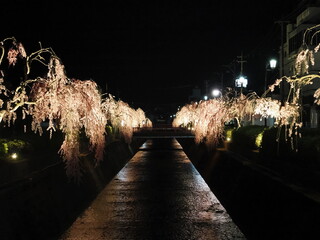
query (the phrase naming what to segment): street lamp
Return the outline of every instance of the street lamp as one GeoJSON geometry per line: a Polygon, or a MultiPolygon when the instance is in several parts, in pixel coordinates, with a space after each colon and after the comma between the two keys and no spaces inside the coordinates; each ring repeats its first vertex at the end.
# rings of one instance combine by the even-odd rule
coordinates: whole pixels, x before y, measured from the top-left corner
{"type": "Polygon", "coordinates": [[[275,59],[271,59],[269,62],[270,67],[271,69],[275,69],[277,64],[277,60],[275,59]]]}
{"type": "Polygon", "coordinates": [[[213,89],[212,92],[212,96],[215,98],[220,96],[218,95],[222,95],[221,94],[220,90],[216,89],[213,89]]]}
{"type": "MultiPolygon", "coordinates": [[[[264,94],[266,94],[267,89],[267,85],[268,71],[271,71],[275,69],[277,64],[277,60],[273,59],[270,59],[268,64],[266,66],[265,76],[264,89],[264,94]]],[[[266,128],[268,124],[267,123],[267,117],[264,118],[264,124],[266,128]]]]}
{"type": "Polygon", "coordinates": [[[274,70],[276,68],[277,64],[277,60],[275,59],[270,59],[268,64],[266,66],[265,76],[264,91],[268,90],[267,89],[267,72],[270,71],[274,70]]]}
{"type": "Polygon", "coordinates": [[[239,79],[238,77],[235,81],[235,86],[241,88],[246,88],[248,84],[248,79],[245,77],[241,75],[240,74],[239,79]]]}

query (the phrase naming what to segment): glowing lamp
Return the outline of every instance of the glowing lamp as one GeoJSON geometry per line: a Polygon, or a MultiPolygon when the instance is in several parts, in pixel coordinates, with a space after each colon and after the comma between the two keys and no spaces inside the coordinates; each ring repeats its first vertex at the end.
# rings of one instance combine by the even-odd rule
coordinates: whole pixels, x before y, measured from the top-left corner
{"type": "Polygon", "coordinates": [[[235,86],[237,87],[241,87],[246,88],[248,84],[248,81],[246,77],[242,76],[241,76],[235,80],[235,86]]]}
{"type": "Polygon", "coordinates": [[[275,69],[277,64],[277,60],[273,59],[272,58],[269,62],[270,67],[271,69],[275,69]]]}
{"type": "Polygon", "coordinates": [[[16,159],[18,158],[18,154],[16,153],[12,153],[11,156],[11,158],[15,160],[16,159]]]}
{"type": "Polygon", "coordinates": [[[220,95],[220,91],[217,89],[213,89],[212,92],[212,96],[214,97],[218,97],[220,95]]]}

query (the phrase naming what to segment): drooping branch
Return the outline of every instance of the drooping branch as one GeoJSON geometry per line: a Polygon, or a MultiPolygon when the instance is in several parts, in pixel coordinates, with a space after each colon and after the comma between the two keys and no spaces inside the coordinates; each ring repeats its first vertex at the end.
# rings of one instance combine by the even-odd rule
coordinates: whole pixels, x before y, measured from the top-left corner
{"type": "Polygon", "coordinates": [[[31,74],[30,73],[30,68],[31,64],[33,61],[37,61],[46,66],[48,66],[48,63],[46,63],[46,59],[41,55],[48,52],[49,56],[56,56],[56,55],[52,48],[42,48],[42,46],[40,43],[40,49],[37,51],[33,53],[28,56],[27,57],[26,66],[27,64],[27,75],[31,74]]]}
{"type": "Polygon", "coordinates": [[[16,39],[13,37],[9,37],[7,38],[6,38],[0,42],[1,53],[0,62],[0,66],[2,63],[2,61],[5,54],[5,50],[4,45],[5,42],[10,40],[11,41],[16,42],[16,39]]]}
{"type": "Polygon", "coordinates": [[[95,153],[96,164],[102,161],[105,147],[105,127],[108,119],[114,127],[118,127],[127,143],[131,142],[134,127],[150,126],[151,122],[145,115],[141,109],[136,109],[130,108],[128,104],[121,101],[116,101],[110,97],[103,100],[99,93],[98,88],[96,83],[90,80],[84,81],[73,79],[67,77],[61,61],[56,55],[52,48],[43,48],[40,42],[40,50],[27,55],[22,44],[17,42],[15,38],[7,38],[0,43],[1,52],[0,65],[6,52],[3,42],[12,40],[12,46],[7,52],[7,58],[10,65],[15,66],[19,56],[24,59],[25,69],[25,78],[15,90],[9,90],[5,87],[3,75],[0,76],[0,94],[6,96],[6,100],[0,99],[0,108],[6,107],[0,110],[0,122],[4,120],[9,123],[17,118],[16,112],[20,107],[24,115],[28,114],[32,116],[32,130],[41,134],[43,131],[43,122],[48,121],[49,125],[46,130],[51,134],[58,129],[62,131],[65,137],[59,151],[66,165],[66,173],[71,177],[78,178],[81,176],[80,159],[80,132],[84,132],[89,141],[89,150],[95,153]],[[48,72],[45,78],[28,79],[31,69],[31,65],[33,61],[37,61],[48,67],[48,72]],[[30,94],[25,90],[29,87],[31,88],[30,94]]]}
{"type": "MultiPolygon", "coordinates": [[[[302,41],[303,39],[303,46],[307,45],[307,43],[306,38],[309,33],[313,30],[320,27],[320,24],[319,24],[317,25],[316,25],[306,29],[304,33],[303,37],[302,41]]],[[[312,45],[312,41],[314,36],[317,32],[316,33],[312,35],[311,39],[310,43],[311,42],[312,45]]]]}
{"type": "Polygon", "coordinates": [[[52,56],[48,66],[49,70],[46,79],[42,79],[34,84],[31,91],[31,97],[37,104],[28,107],[33,119],[32,129],[39,132],[41,135],[42,131],[41,123],[46,120],[50,121],[47,129],[52,133],[57,127],[65,134],[65,138],[60,149],[60,152],[66,164],[67,174],[71,177],[77,177],[81,176],[81,171],[79,159],[80,151],[80,141],[79,136],[82,129],[84,129],[90,143],[90,150],[94,151],[97,162],[102,161],[105,143],[105,132],[106,118],[101,109],[101,98],[96,83],[90,80],[84,81],[68,79],[65,74],[64,67],[58,58],[52,56]]]}
{"type": "MultiPolygon", "coordinates": [[[[26,105],[32,105],[36,103],[29,100],[26,91],[27,86],[31,85],[39,80],[37,79],[30,79],[22,81],[18,87],[14,91],[10,91],[5,87],[3,78],[1,77],[0,87],[2,95],[6,96],[5,105],[5,109],[1,109],[0,120],[1,123],[5,119],[8,123],[9,126],[11,121],[16,119],[16,115],[15,112],[20,108],[22,108],[23,116],[25,116],[26,110],[24,107],[26,105]]],[[[7,38],[1,42],[1,46],[2,52],[0,64],[2,60],[5,52],[5,50],[2,42],[10,40],[13,41],[13,47],[10,48],[8,52],[8,58],[9,64],[15,65],[17,58],[19,55],[23,58],[27,59],[26,63],[28,70],[26,74],[25,80],[30,71],[30,65],[32,61],[37,58],[41,58],[41,53],[50,51],[46,49],[41,49],[35,53],[34,53],[29,56],[26,55],[24,48],[21,43],[17,43],[15,38],[11,38],[7,38]]],[[[3,105],[3,99],[2,101],[1,108],[3,105]]]]}

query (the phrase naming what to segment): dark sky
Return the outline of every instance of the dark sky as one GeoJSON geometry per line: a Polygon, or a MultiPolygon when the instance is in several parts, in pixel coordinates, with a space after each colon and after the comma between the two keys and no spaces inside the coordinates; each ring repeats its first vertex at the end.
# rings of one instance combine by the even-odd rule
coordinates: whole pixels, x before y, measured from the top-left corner
{"type": "MultiPolygon", "coordinates": [[[[109,92],[129,103],[144,106],[149,103],[186,102],[193,86],[202,87],[205,80],[214,85],[217,77],[233,60],[243,52],[247,62],[244,66],[244,70],[249,79],[251,88],[258,88],[263,82],[265,62],[271,55],[276,55],[280,42],[280,27],[275,22],[297,8],[298,0],[284,1],[253,1],[248,0],[236,1],[219,0],[205,1],[142,1],[134,0],[94,1],[66,1],[38,1],[40,2],[11,0],[1,2],[1,39],[14,36],[24,44],[28,53],[37,50],[39,40],[46,47],[52,47],[65,65],[68,77],[82,79],[94,79],[104,90],[107,84],[109,92]]],[[[226,80],[228,74],[224,70],[226,80]]]]}

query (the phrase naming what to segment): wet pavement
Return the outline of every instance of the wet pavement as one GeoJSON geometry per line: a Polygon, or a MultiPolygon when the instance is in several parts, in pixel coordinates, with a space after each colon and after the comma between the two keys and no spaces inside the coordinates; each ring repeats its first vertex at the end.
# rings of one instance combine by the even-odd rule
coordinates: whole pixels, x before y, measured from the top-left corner
{"type": "Polygon", "coordinates": [[[86,210],[60,238],[62,240],[77,240],[92,239],[96,240],[109,239],[141,240],[145,239],[178,240],[182,239],[189,240],[212,239],[216,240],[227,239],[246,239],[243,235],[192,164],[182,149],[179,143],[174,139],[152,139],[143,144],[138,152],[103,190],[86,210]]]}

